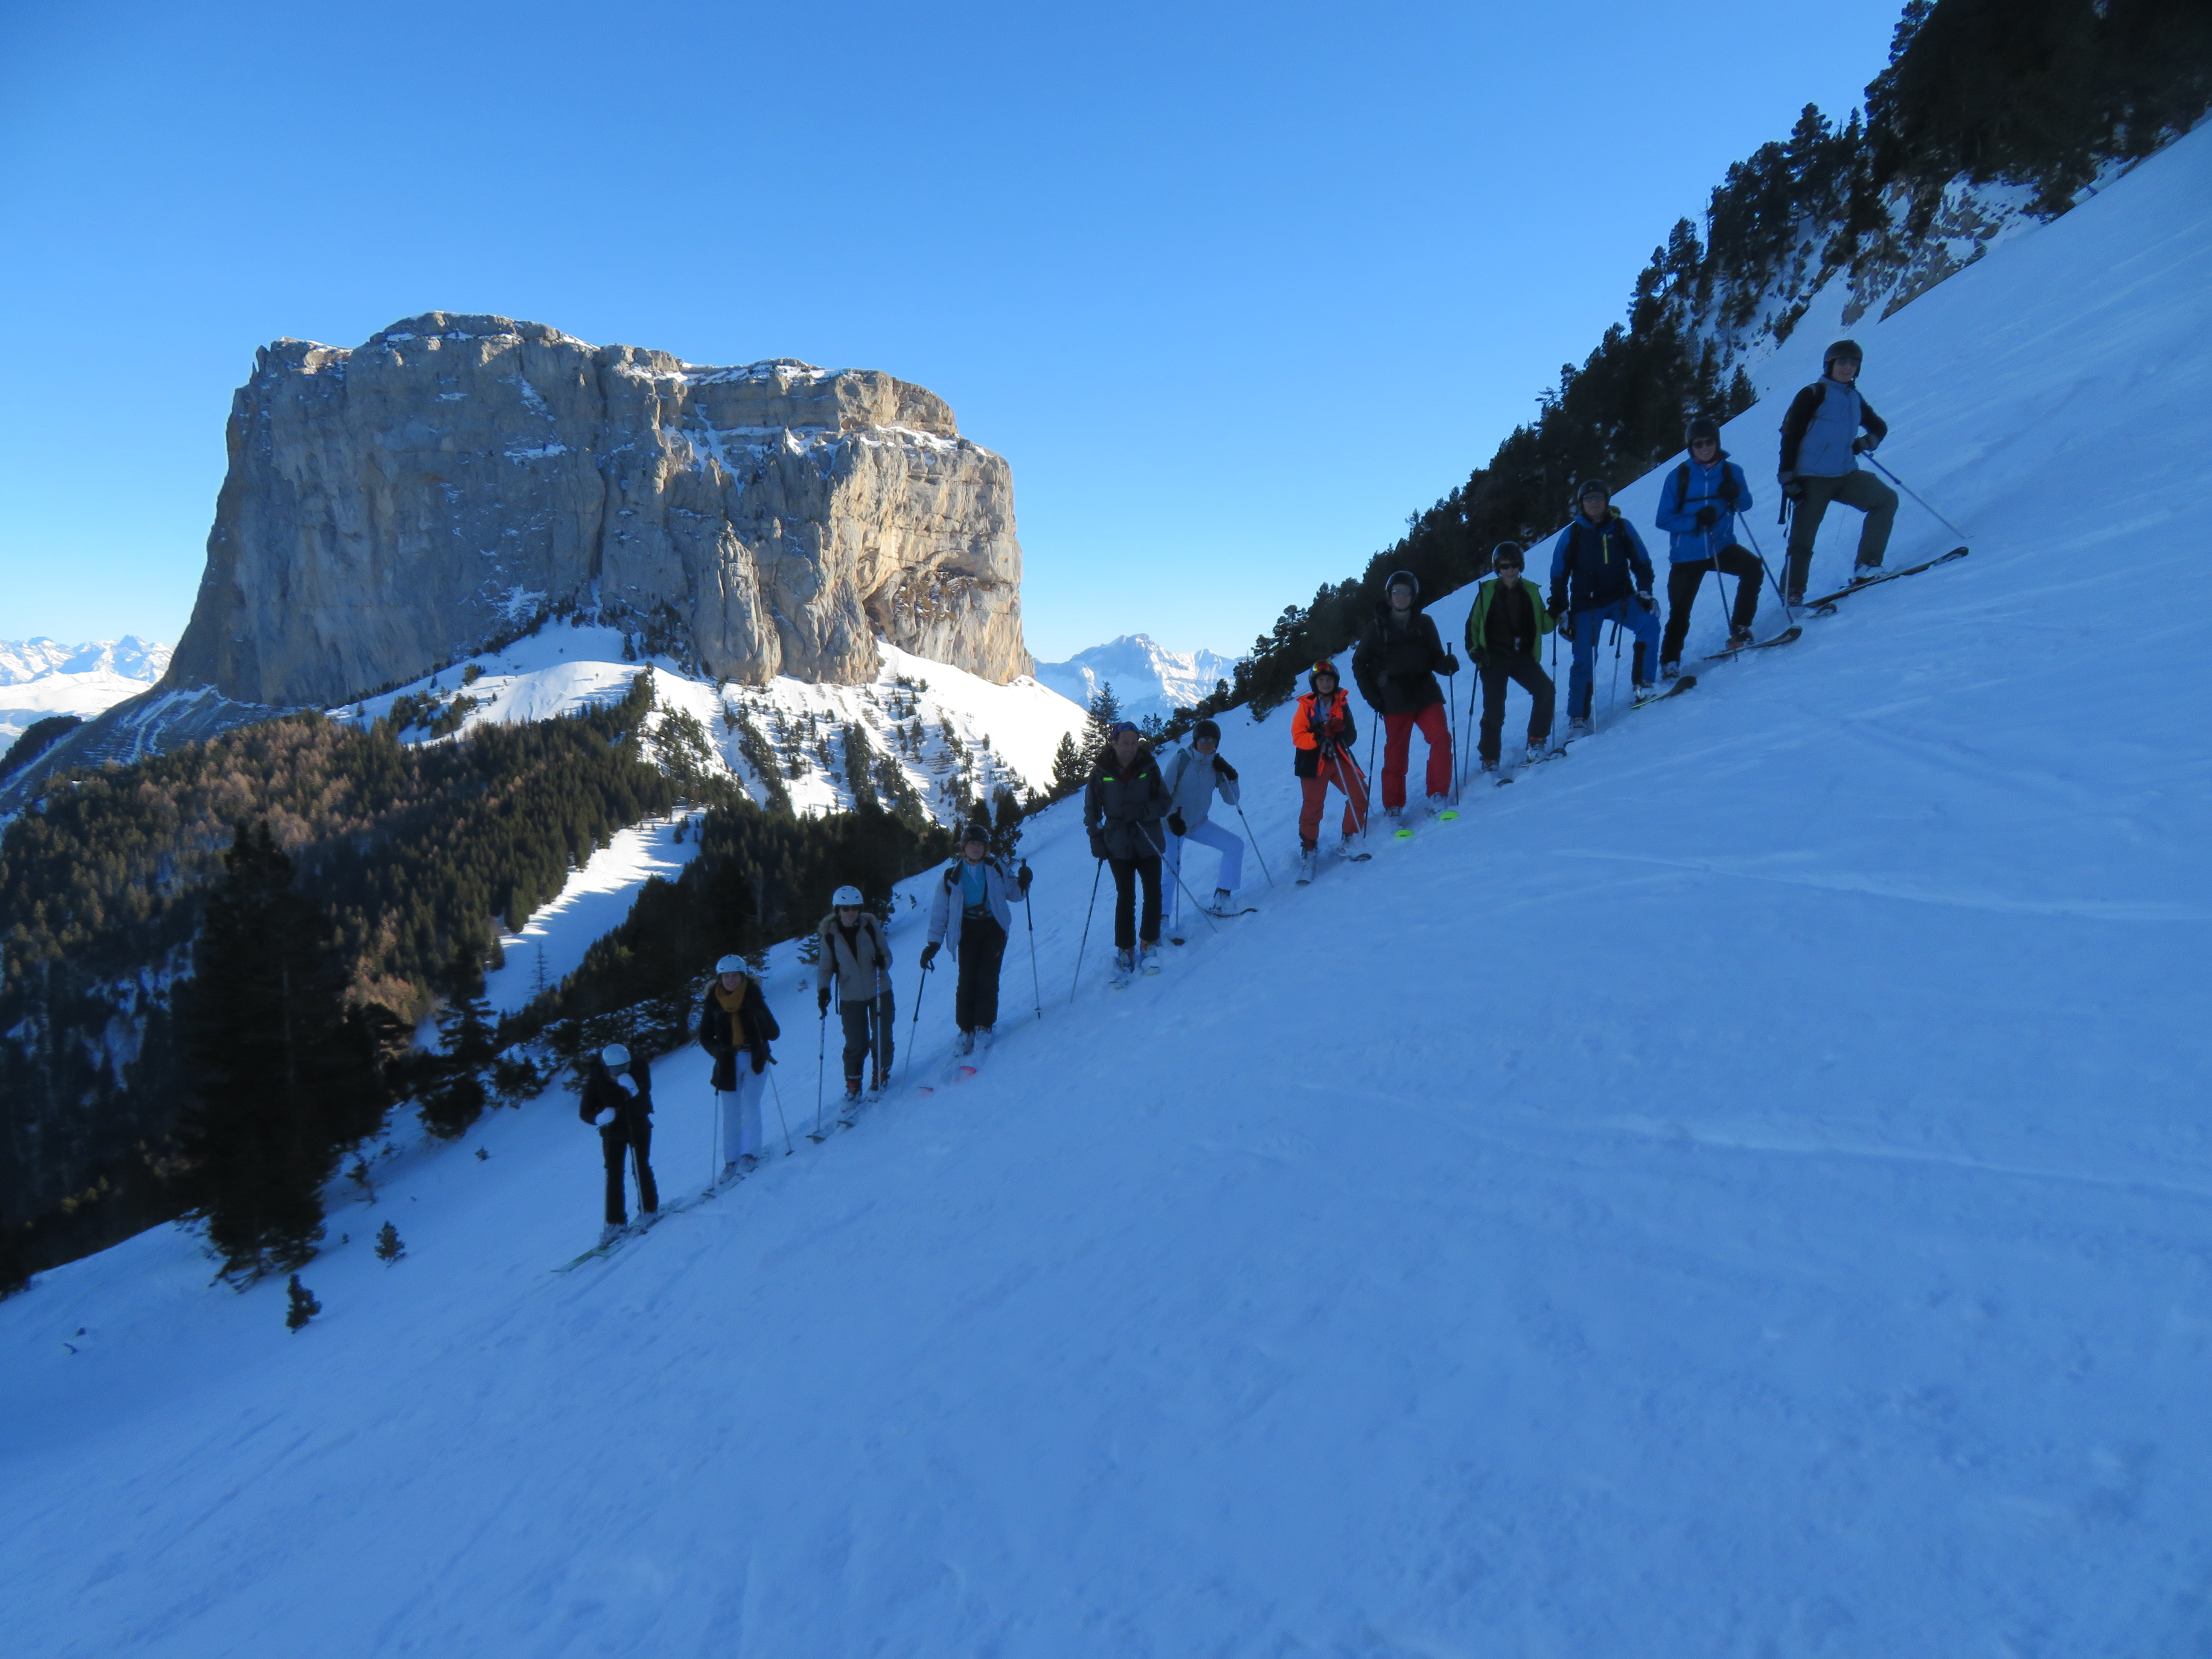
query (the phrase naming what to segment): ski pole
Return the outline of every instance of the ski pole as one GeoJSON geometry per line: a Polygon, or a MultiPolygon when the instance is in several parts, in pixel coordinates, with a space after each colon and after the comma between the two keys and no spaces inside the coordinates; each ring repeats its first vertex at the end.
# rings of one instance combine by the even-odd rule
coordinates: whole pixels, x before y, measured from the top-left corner
{"type": "Polygon", "coordinates": [[[1480,671],[1479,667],[1471,680],[1470,695],[1466,719],[1462,726],[1463,732],[1472,734],[1477,731],[1474,708],[1474,703],[1480,689],[1480,671]]]}
{"type": "MultiPolygon", "coordinates": [[[[1367,782],[1367,777],[1372,774],[1376,745],[1380,733],[1382,716],[1376,710],[1376,723],[1370,726],[1370,757],[1367,772],[1360,776],[1364,789],[1367,795],[1367,803],[1361,814],[1361,833],[1364,839],[1371,825],[1372,792],[1367,782]]],[[[1354,761],[1354,772],[1360,770],[1354,761]]]]}
{"type": "Polygon", "coordinates": [[[930,964],[923,964],[918,981],[914,1012],[911,1019],[906,1068],[901,1079],[910,1076],[912,1061],[921,1008],[927,978],[932,969],[930,964]]]}
{"type": "Polygon", "coordinates": [[[1608,703],[1608,716],[1617,712],[1618,673],[1620,665],[1621,628],[1620,621],[1616,617],[1613,626],[1614,641],[1613,666],[1609,689],[1608,703]]]}
{"type": "Polygon", "coordinates": [[[1968,539],[1966,535],[1887,467],[1870,452],[1863,452],[1869,462],[1920,505],[1963,543],[1968,539]]]}
{"type": "Polygon", "coordinates": [[[710,1145],[710,1176],[708,1185],[712,1188],[719,1176],[720,1161],[720,1156],[723,1144],[722,1124],[722,1091],[712,1088],[710,1079],[710,1092],[714,1098],[714,1139],[710,1145]]]}
{"type": "Polygon", "coordinates": [[[1034,927],[1033,906],[1030,893],[1025,888],[1023,895],[1032,961],[1033,994],[1035,997],[1037,1018],[1042,1020],[1041,982],[1039,979],[1034,927]]]}
{"type": "Polygon", "coordinates": [[[1094,885],[1086,915],[1085,925],[1079,943],[1074,975],[1071,986],[1071,1005],[1073,1001],[1077,988],[1079,984],[1080,966],[1087,943],[1087,934],[1095,910],[1096,898],[1106,861],[1102,858],[1097,860],[1094,878],[1094,885]]]}
{"type": "Polygon", "coordinates": [[[823,1109],[823,1082],[826,1048],[826,1024],[827,1010],[826,1006],[819,1011],[817,1043],[817,1092],[816,1139],[820,1139],[823,1109]]]}
{"type": "MultiPolygon", "coordinates": [[[[780,1091],[772,1071],[768,1073],[768,1079],[777,1107],[779,1120],[787,1145],[787,1157],[791,1156],[793,1150],[783,1108],[781,1102],[780,1091]]],[[[771,1058],[769,1063],[772,1066],[775,1062],[771,1058]]]]}
{"type": "Polygon", "coordinates": [[[1260,863],[1271,889],[1275,885],[1255,836],[1251,830],[1239,804],[1236,808],[1247,836],[1252,845],[1257,860],[1260,863]]]}
{"type": "Polygon", "coordinates": [[[1445,700],[1448,722],[1448,740],[1451,744],[1452,763],[1452,776],[1451,803],[1455,808],[1459,800],[1459,763],[1461,752],[1456,721],[1455,674],[1447,675],[1448,689],[1445,700]]]}
{"type": "MultiPolygon", "coordinates": [[[[1178,867],[1171,870],[1177,886],[1184,896],[1190,897],[1194,908],[1208,921],[1209,927],[1217,934],[1220,931],[1218,923],[1190,892],[1182,878],[1178,867]]],[[[1162,862],[1166,864],[1163,836],[1162,862]]]]}
{"type": "Polygon", "coordinates": [[[1778,601],[1783,605],[1786,616],[1788,610],[1788,602],[1778,580],[1764,556],[1763,552],[1750,528],[1747,518],[1743,520],[1745,533],[1752,540],[1752,550],[1759,558],[1762,569],[1777,594],[1778,601]]]}

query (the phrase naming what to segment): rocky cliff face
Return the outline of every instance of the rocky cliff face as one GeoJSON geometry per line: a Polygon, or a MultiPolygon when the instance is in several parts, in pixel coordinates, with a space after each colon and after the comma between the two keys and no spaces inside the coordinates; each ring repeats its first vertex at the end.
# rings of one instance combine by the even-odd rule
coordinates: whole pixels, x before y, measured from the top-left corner
{"type": "Polygon", "coordinates": [[[263,706],[327,705],[415,678],[571,607],[628,626],[724,678],[860,681],[876,671],[875,636],[1001,683],[1030,671],[1018,614],[1020,565],[1007,463],[958,435],[951,409],[932,392],[874,371],[824,371],[788,360],[718,369],[626,346],[593,347],[540,324],[434,313],[391,327],[351,351],[286,339],[262,350],[228,422],[229,459],[195,611],[164,684],[263,706]]]}

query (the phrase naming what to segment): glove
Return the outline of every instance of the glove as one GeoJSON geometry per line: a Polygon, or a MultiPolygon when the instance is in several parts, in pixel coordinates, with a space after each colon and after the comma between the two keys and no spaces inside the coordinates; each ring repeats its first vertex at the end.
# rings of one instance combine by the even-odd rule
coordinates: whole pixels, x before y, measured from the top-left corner
{"type": "Polygon", "coordinates": [[[936,941],[930,941],[924,945],[919,958],[920,964],[924,970],[929,970],[940,948],[939,943],[936,941]]]}
{"type": "Polygon", "coordinates": [[[1735,483],[1734,475],[1730,473],[1724,476],[1720,492],[1722,498],[1732,511],[1735,507],[1741,494],[1735,483]]]}
{"type": "Polygon", "coordinates": [[[1224,759],[1217,755],[1213,759],[1213,766],[1218,776],[1233,783],[1237,781],[1238,775],[1234,768],[1224,759]]]}
{"type": "Polygon", "coordinates": [[[1442,672],[1449,678],[1455,677],[1460,671],[1460,662],[1455,654],[1448,654],[1442,672]]]}
{"type": "Polygon", "coordinates": [[[1019,866],[1017,874],[1018,885],[1021,896],[1026,896],[1033,878],[1033,872],[1024,861],[1019,866]]]}
{"type": "Polygon", "coordinates": [[[1709,530],[1717,522],[1718,514],[1712,507],[1706,507],[1700,509],[1695,516],[1695,524],[1699,530],[1709,530]]]}
{"type": "Polygon", "coordinates": [[[1547,597],[1546,608],[1563,626],[1566,618],[1570,614],[1565,593],[1555,591],[1547,597]]]}
{"type": "Polygon", "coordinates": [[[757,1074],[763,1072],[769,1060],[769,1047],[764,1042],[757,1042],[750,1046],[750,1070],[757,1074]]]}
{"type": "Polygon", "coordinates": [[[819,987],[818,991],[818,1007],[821,1013],[825,1016],[830,1001],[830,990],[826,987],[819,987]]]}
{"type": "Polygon", "coordinates": [[[1187,835],[1187,823],[1178,810],[1171,812],[1167,820],[1167,825],[1171,833],[1180,838],[1187,835]]]}
{"type": "Polygon", "coordinates": [[[614,1115],[611,1108],[600,1108],[591,1119],[591,1125],[595,1127],[601,1127],[606,1122],[611,1120],[614,1115]]]}
{"type": "Polygon", "coordinates": [[[1635,596],[1638,602],[1645,611],[1652,611],[1656,607],[1656,601],[1650,592],[1638,592],[1635,596]]]}
{"type": "Polygon", "coordinates": [[[1089,840],[1090,849],[1095,860],[1103,860],[1109,857],[1105,840],[1102,830],[1094,829],[1090,832],[1089,840]]]}
{"type": "Polygon", "coordinates": [[[1878,447],[1881,441],[1869,434],[1856,438],[1851,446],[1853,454],[1872,453],[1878,447]]]}

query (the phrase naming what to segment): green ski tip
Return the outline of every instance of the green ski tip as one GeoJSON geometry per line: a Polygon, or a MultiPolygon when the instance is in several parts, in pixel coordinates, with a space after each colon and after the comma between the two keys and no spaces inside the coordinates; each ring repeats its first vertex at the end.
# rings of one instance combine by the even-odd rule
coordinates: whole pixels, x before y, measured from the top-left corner
{"type": "Polygon", "coordinates": [[[1437,816],[1440,821],[1450,821],[1456,820],[1460,815],[1456,811],[1447,810],[1440,812],[1437,816]]]}

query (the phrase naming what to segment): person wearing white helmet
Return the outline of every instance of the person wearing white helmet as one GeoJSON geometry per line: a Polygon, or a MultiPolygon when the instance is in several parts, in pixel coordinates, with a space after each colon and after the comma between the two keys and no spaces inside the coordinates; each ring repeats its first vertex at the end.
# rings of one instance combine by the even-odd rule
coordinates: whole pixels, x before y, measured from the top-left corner
{"type": "Polygon", "coordinates": [[[627,1225],[624,1168],[626,1158],[634,1159],[641,1221],[648,1225],[658,1212],[657,1188],[649,1163],[652,1103],[648,1065],[641,1056],[633,1060],[626,1046],[610,1043],[586,1061],[579,1110],[581,1120],[599,1129],[606,1175],[605,1218],[600,1243],[608,1243],[627,1225]]]}
{"type": "Polygon", "coordinates": [[[949,945],[957,960],[956,1019],[959,1030],[958,1054],[972,1054],[979,1037],[987,1048],[992,1041],[997,1013],[1001,961],[1011,928],[1012,904],[1025,897],[1033,875],[1024,861],[1016,873],[989,856],[991,825],[979,816],[963,832],[963,854],[945,871],[933,899],[928,936],[919,962],[927,972],[942,945],[949,945]]]}
{"type": "Polygon", "coordinates": [[[767,1006],[759,982],[747,972],[742,958],[731,954],[716,963],[716,976],[703,996],[696,1029],[697,1040],[714,1060],[712,1084],[721,1115],[725,1160],[720,1178],[726,1181],[750,1169],[758,1161],[762,1136],[760,1103],[773,1042],[781,1038],[780,1028],[767,1006]]]}
{"type": "Polygon", "coordinates": [[[890,972],[892,957],[879,919],[866,910],[861,892],[847,884],[835,890],[832,909],[818,926],[817,1000],[821,1016],[825,1018],[830,1005],[832,979],[836,981],[844,1042],[842,1052],[846,1101],[858,1101],[862,1091],[864,1066],[873,1054],[872,1086],[880,1091],[890,1072],[895,1011],[890,972]]]}

